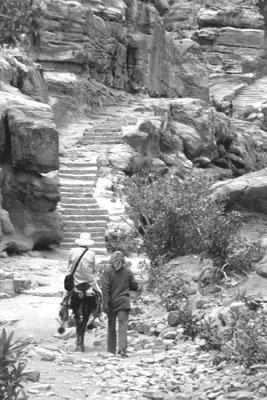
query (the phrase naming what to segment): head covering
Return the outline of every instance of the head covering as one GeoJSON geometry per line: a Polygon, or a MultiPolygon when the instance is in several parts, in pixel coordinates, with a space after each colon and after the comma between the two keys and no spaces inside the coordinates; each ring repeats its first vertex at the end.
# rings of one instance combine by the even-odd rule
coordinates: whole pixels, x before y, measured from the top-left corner
{"type": "Polygon", "coordinates": [[[92,239],[91,241],[91,237],[90,233],[81,233],[80,236],[80,238],[76,239],[75,242],[76,244],[82,247],[89,247],[89,246],[94,244],[95,243],[92,239]]]}
{"type": "Polygon", "coordinates": [[[116,251],[111,255],[110,260],[110,264],[114,267],[115,271],[119,271],[124,265],[125,263],[125,259],[123,253],[120,251],[116,251]]]}

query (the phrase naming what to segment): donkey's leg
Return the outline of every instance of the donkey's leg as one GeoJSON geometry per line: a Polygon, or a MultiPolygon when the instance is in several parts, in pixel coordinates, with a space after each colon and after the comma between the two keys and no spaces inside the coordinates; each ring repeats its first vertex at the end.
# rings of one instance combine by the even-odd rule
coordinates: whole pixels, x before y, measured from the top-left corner
{"type": "Polygon", "coordinates": [[[84,339],[85,333],[89,319],[90,315],[95,307],[95,297],[91,296],[89,297],[84,297],[82,305],[82,313],[81,332],[81,351],[84,352],[85,350],[84,339]]]}
{"type": "Polygon", "coordinates": [[[75,319],[76,325],[76,333],[77,339],[76,344],[77,346],[81,346],[81,340],[82,342],[81,336],[82,338],[82,323],[81,319],[80,310],[82,300],[80,299],[76,293],[73,293],[71,303],[71,307],[73,311],[75,319]]]}

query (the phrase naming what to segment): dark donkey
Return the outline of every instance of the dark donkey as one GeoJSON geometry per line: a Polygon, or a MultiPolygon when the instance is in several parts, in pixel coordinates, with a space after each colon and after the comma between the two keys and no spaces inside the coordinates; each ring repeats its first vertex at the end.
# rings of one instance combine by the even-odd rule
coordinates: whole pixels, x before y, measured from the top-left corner
{"type": "Polygon", "coordinates": [[[97,310],[98,306],[98,293],[92,291],[92,295],[87,296],[87,290],[89,289],[89,285],[86,283],[82,283],[76,287],[73,291],[71,298],[71,307],[73,311],[75,319],[76,325],[77,343],[76,341],[77,347],[81,347],[80,348],[83,353],[85,350],[84,339],[85,333],[89,319],[91,314],[95,314],[97,310]]]}
{"type": "Polygon", "coordinates": [[[68,312],[64,313],[64,310],[68,311],[69,306],[73,311],[76,323],[77,343],[77,347],[80,347],[82,352],[85,352],[84,337],[90,315],[94,313],[94,319],[101,314],[101,291],[94,276],[95,270],[95,257],[94,252],[88,249],[88,246],[95,242],[90,239],[90,234],[86,233],[81,233],[80,238],[75,240],[75,242],[80,247],[71,249],[68,266],[70,273],[64,278],[64,289],[68,292],[62,303],[62,314],[60,317],[62,327],[61,332],[64,324],[68,318],[68,312]]]}
{"type": "Polygon", "coordinates": [[[85,351],[84,339],[86,330],[90,330],[94,328],[94,321],[96,318],[100,318],[102,311],[102,298],[101,293],[90,289],[88,292],[89,285],[88,283],[81,283],[64,297],[61,304],[58,321],[61,326],[57,331],[62,335],[65,331],[65,326],[68,325],[69,317],[69,309],[71,308],[73,312],[75,320],[76,330],[77,339],[76,340],[77,350],[85,351]],[[93,315],[93,320],[88,324],[91,315],[93,315]],[[89,291],[90,295],[87,295],[89,291]]]}

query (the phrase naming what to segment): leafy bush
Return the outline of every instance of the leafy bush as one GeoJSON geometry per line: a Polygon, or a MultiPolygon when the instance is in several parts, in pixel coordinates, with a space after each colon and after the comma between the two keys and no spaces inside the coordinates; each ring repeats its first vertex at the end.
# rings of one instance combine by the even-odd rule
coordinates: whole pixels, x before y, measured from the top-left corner
{"type": "Polygon", "coordinates": [[[252,139],[248,139],[246,145],[246,150],[245,163],[247,172],[253,172],[258,171],[267,167],[267,149],[262,147],[262,146],[259,147],[252,139]]]}
{"type": "Polygon", "coordinates": [[[170,275],[166,276],[164,269],[164,273],[159,276],[157,283],[158,293],[161,298],[163,305],[167,311],[171,311],[176,310],[179,308],[181,302],[188,299],[189,295],[189,286],[185,280],[182,274],[172,276],[170,275]]]}
{"type": "Polygon", "coordinates": [[[6,331],[4,328],[2,331],[2,337],[0,337],[0,399],[7,400],[25,400],[28,398],[23,388],[21,383],[23,375],[23,371],[26,365],[26,361],[23,361],[22,358],[23,352],[28,344],[27,342],[13,341],[13,332],[8,336],[6,331]]]}
{"type": "Polygon", "coordinates": [[[220,238],[225,238],[225,243],[215,244],[215,252],[213,246],[212,251],[208,250],[208,253],[213,260],[212,281],[217,282],[224,278],[227,283],[228,276],[234,274],[245,275],[254,269],[255,261],[262,257],[262,247],[260,239],[249,241],[243,238],[238,235],[234,236],[229,231],[229,239],[227,244],[227,230],[219,235],[220,238]]]}
{"type": "Polygon", "coordinates": [[[242,314],[238,320],[234,331],[233,338],[229,345],[231,352],[231,358],[238,362],[246,367],[250,367],[251,365],[261,363],[266,364],[267,360],[267,347],[266,343],[267,331],[267,315],[263,312],[248,311],[242,314]]]}
{"type": "Polygon", "coordinates": [[[205,252],[215,259],[221,258],[224,262],[230,244],[237,230],[240,219],[240,215],[236,212],[224,213],[224,204],[212,201],[209,196],[209,189],[212,182],[203,176],[197,178],[191,177],[183,181],[176,176],[153,177],[135,175],[124,182],[124,193],[128,207],[127,211],[130,217],[134,220],[137,228],[140,224],[140,217],[146,221],[143,234],[144,244],[144,249],[153,264],[158,258],[165,257],[165,261],[171,257],[189,254],[199,254],[205,252]]]}
{"type": "Polygon", "coordinates": [[[140,247],[141,247],[140,243],[140,239],[136,236],[134,232],[131,234],[122,227],[119,226],[109,232],[106,238],[106,242],[107,250],[111,252],[117,251],[118,250],[122,251],[125,256],[129,256],[132,253],[139,253],[140,247]]]}
{"type": "Polygon", "coordinates": [[[0,44],[15,45],[20,41],[20,36],[23,34],[32,34],[36,36],[37,31],[36,22],[36,18],[40,16],[41,12],[41,0],[40,0],[38,4],[33,4],[33,0],[1,0],[0,5],[0,44]]]}

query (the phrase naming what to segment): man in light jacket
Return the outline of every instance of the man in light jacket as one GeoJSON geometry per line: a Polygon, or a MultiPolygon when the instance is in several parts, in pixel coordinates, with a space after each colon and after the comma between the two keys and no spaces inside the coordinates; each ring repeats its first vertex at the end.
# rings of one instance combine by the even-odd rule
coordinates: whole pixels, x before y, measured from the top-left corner
{"type": "Polygon", "coordinates": [[[116,355],[117,343],[116,320],[118,319],[119,326],[118,329],[118,353],[123,357],[127,357],[127,336],[128,322],[131,305],[130,304],[130,290],[134,291],[138,290],[138,284],[135,279],[133,273],[128,267],[123,254],[121,251],[116,251],[111,255],[109,265],[107,266],[102,275],[102,287],[103,311],[108,315],[108,334],[107,343],[108,351],[116,355]]]}

